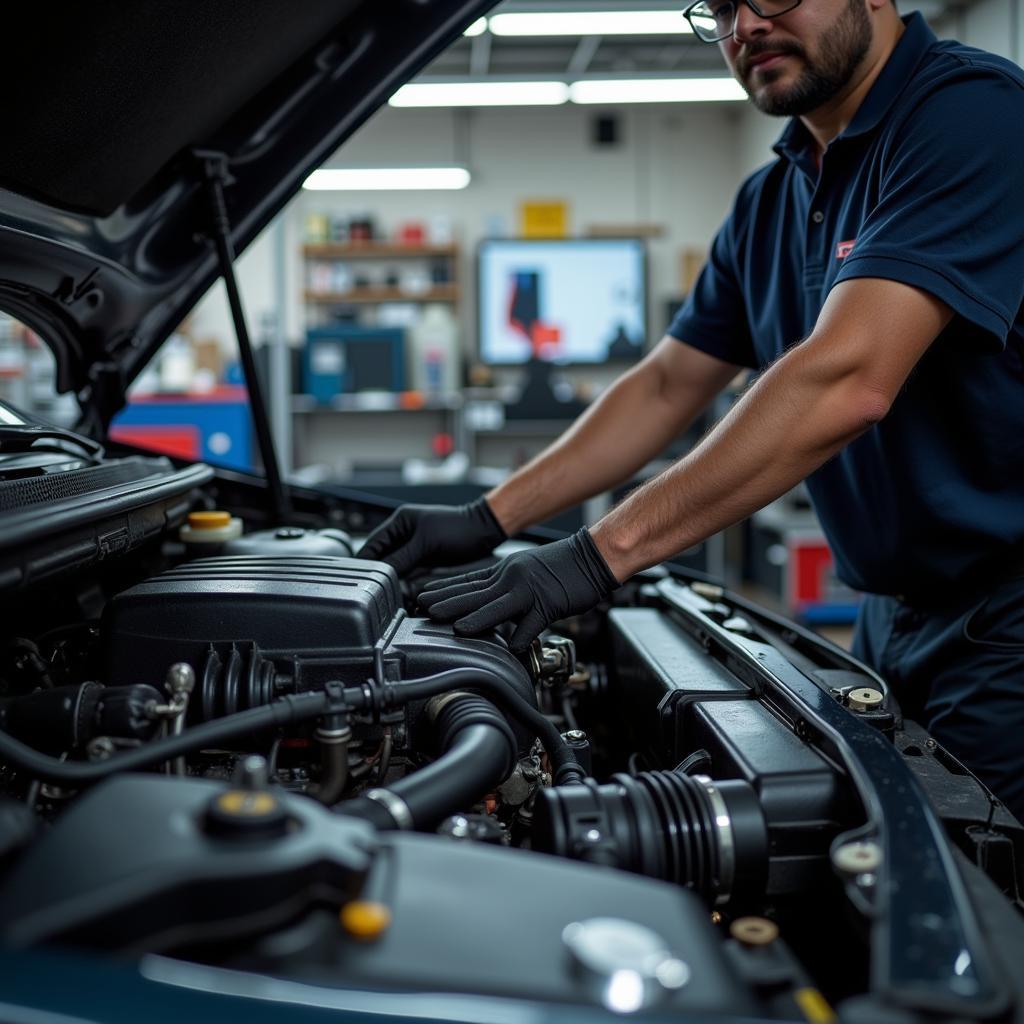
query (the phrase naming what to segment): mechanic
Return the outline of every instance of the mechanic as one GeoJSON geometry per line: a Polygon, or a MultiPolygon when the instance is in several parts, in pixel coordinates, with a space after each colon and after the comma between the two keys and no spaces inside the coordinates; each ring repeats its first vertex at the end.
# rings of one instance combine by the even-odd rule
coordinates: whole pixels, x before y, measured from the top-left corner
{"type": "MultiPolygon", "coordinates": [[[[781,496],[804,478],[844,582],[867,593],[857,621],[853,652],[890,682],[904,709],[979,775],[1018,816],[1024,818],[1024,166],[1024,73],[1005,59],[935,37],[917,12],[901,19],[890,0],[699,0],[685,12],[699,38],[718,43],[729,68],[761,111],[792,118],[774,148],[778,158],[745,180],[691,294],[659,344],[605,393],[559,440],[485,498],[463,508],[404,506],[370,537],[362,554],[390,561],[398,569],[468,563],[522,529],[629,479],[695,419],[744,366],[759,371],[754,382],[692,452],[632,494],[597,523],[567,539],[507,557],[496,567],[433,583],[420,598],[429,615],[468,635],[512,621],[511,648],[521,652],[546,624],[596,605],[631,575],[695,545],[781,496]]],[[[700,180],[679,184],[700,195],[700,180]]]]}

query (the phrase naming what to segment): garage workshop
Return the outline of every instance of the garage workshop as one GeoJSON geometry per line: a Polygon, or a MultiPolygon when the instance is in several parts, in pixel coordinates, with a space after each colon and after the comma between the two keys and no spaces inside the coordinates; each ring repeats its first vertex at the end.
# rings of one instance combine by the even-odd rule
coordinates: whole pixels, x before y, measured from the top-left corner
{"type": "Polygon", "coordinates": [[[211,0],[126,5],[100,0],[14,16],[2,76],[8,119],[0,161],[0,952],[0,1019],[111,1021],[233,1015],[284,1020],[571,1020],[1024,1021],[1024,26],[1020,0],[211,0]]]}

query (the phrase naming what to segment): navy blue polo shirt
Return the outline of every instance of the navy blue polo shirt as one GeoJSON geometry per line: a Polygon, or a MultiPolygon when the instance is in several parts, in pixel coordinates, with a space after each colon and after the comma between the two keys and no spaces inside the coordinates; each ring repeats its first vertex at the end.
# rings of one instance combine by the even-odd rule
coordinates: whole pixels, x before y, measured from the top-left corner
{"type": "Polygon", "coordinates": [[[808,478],[808,488],[844,581],[860,590],[913,595],[969,578],[1006,559],[1010,547],[1024,542],[1024,73],[1009,61],[952,41],[938,41],[919,14],[905,18],[906,31],[847,129],[830,144],[817,168],[811,137],[798,118],[791,120],[774,148],[779,158],[747,179],[713,243],[707,264],[667,333],[725,361],[761,370],[811,332],[830,289],[839,281],[859,277],[887,278],[914,286],[939,297],[956,315],[915,368],[887,416],[808,478]]]}

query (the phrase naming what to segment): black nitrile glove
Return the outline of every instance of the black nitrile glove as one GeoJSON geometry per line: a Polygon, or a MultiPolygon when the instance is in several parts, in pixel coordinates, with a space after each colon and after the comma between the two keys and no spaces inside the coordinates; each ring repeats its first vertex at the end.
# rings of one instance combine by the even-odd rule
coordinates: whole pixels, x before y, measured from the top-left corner
{"type": "Polygon", "coordinates": [[[482,496],[470,505],[454,506],[407,504],[397,509],[385,522],[372,533],[358,553],[361,558],[387,561],[401,577],[414,568],[458,565],[474,561],[490,553],[508,537],[482,496]]]}
{"type": "Polygon", "coordinates": [[[508,621],[518,623],[509,643],[510,650],[517,654],[526,651],[533,640],[546,626],[559,619],[591,609],[620,585],[585,528],[572,537],[536,549],[514,553],[494,567],[430,583],[420,594],[419,601],[433,620],[454,622],[455,632],[465,635],[476,634],[508,621]]]}

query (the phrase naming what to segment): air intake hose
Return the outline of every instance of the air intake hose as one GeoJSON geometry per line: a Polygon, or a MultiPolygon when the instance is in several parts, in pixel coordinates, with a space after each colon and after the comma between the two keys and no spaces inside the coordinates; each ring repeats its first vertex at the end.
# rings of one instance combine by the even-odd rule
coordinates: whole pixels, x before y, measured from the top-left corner
{"type": "Polygon", "coordinates": [[[434,718],[439,748],[443,751],[437,759],[387,788],[374,789],[337,807],[339,813],[361,817],[383,830],[406,829],[416,830],[431,829],[450,814],[468,808],[509,776],[515,767],[516,740],[506,720],[489,701],[476,695],[456,692],[435,700],[427,708],[434,718]]]}
{"type": "Polygon", "coordinates": [[[600,785],[590,778],[583,784],[544,790],[537,795],[532,848],[579,860],[606,865],[681,884],[694,890],[711,906],[763,892],[767,874],[767,828],[757,795],[748,783],[738,780],[717,781],[670,772],[648,772],[634,777],[618,773],[610,784],[600,785]]]}

